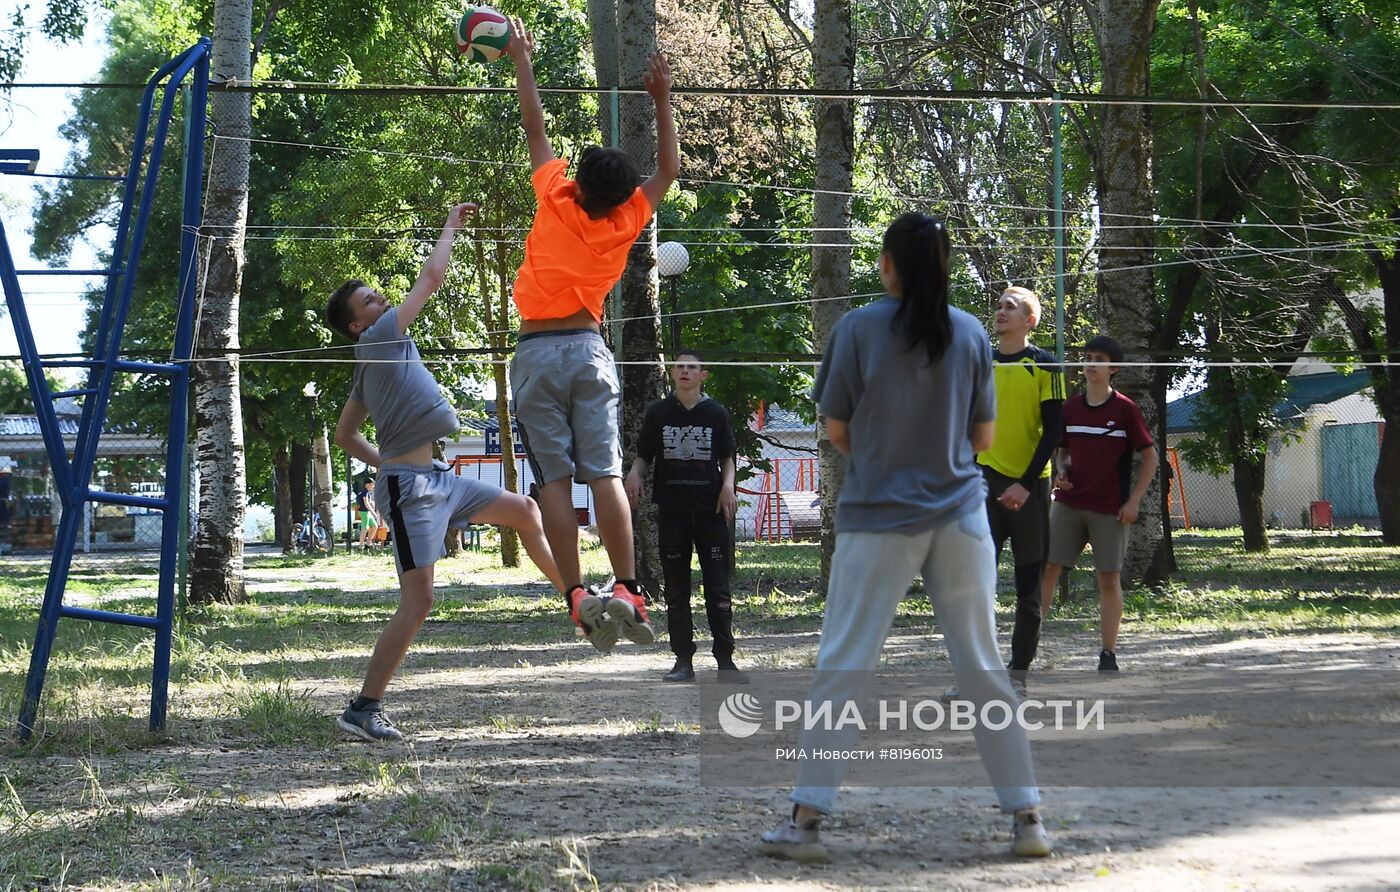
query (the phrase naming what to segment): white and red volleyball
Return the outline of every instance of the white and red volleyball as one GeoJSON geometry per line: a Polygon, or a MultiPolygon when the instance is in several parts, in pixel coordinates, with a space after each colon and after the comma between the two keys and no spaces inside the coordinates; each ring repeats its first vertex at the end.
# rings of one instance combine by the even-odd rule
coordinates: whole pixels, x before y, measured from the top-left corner
{"type": "Polygon", "coordinates": [[[503,54],[510,39],[510,27],[508,19],[498,11],[488,6],[467,6],[457,25],[455,37],[459,53],[468,57],[471,61],[485,63],[493,62],[503,54]]]}

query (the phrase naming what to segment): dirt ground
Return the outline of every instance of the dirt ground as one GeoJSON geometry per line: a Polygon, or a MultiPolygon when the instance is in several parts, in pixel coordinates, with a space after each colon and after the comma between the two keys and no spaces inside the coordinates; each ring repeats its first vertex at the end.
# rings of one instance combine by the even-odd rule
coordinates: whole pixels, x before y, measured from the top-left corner
{"type": "MultiPolygon", "coordinates": [[[[1044,811],[1058,851],[1046,862],[1026,862],[1006,855],[1007,825],[986,789],[856,789],[845,792],[825,834],[837,857],[832,866],[798,867],[756,854],[755,838],[786,810],[783,791],[716,790],[699,785],[693,739],[663,731],[640,734],[625,726],[614,740],[596,727],[565,725],[510,735],[452,723],[452,716],[480,714],[482,699],[499,699],[538,717],[596,707],[598,717],[659,715],[660,728],[698,721],[694,692],[638,686],[647,695],[634,700],[608,682],[619,673],[664,671],[667,654],[624,646],[610,658],[594,658],[585,653],[496,653],[493,664],[419,677],[424,696],[400,716],[415,731],[415,749],[424,760],[464,760],[474,766],[493,801],[493,814],[513,826],[529,826],[537,838],[577,837],[586,844],[593,873],[603,888],[741,889],[745,888],[978,889],[1038,886],[1149,889],[1393,889],[1400,886],[1400,791],[1389,778],[1389,789],[1236,789],[1045,789],[1044,811]],[[562,760],[564,769],[545,776],[545,765],[562,760]]],[[[1400,669],[1400,642],[1331,635],[1212,644],[1183,638],[1137,642],[1138,661],[1167,665],[1206,657],[1221,665],[1272,660],[1331,667],[1356,663],[1400,669]]],[[[745,655],[814,643],[769,639],[744,642],[745,655]]],[[[926,648],[928,636],[898,636],[890,648],[926,648]]],[[[701,671],[700,683],[713,683],[713,672],[701,671]]]]}
{"type": "MultiPolygon", "coordinates": [[[[1054,887],[1072,889],[1400,889],[1400,777],[1373,788],[1057,788],[1044,776],[1044,813],[1057,851],[1046,861],[1017,860],[1008,855],[1009,830],[988,789],[850,789],[824,831],[837,860],[828,866],[801,866],[769,859],[756,851],[757,836],[787,812],[784,790],[715,789],[701,783],[694,725],[700,720],[698,688],[635,683],[666,671],[671,660],[663,642],[642,650],[624,642],[612,656],[595,655],[584,641],[499,645],[472,651],[437,646],[429,628],[396,680],[386,705],[412,742],[382,748],[334,736],[325,747],[251,745],[178,732],[158,747],[88,757],[104,778],[142,777],[143,791],[108,782],[103,797],[133,799],[162,849],[131,854],[162,868],[187,863],[192,887],[219,888],[218,875],[242,878],[231,885],[288,888],[852,889],[989,889],[1054,887]],[[367,785],[366,770],[384,777],[367,785]]],[[[1196,665],[1400,669],[1400,641],[1371,635],[1216,636],[1162,634],[1123,640],[1124,668],[1196,665]]],[[[284,666],[330,722],[359,680],[365,658],[347,656],[313,677],[284,666]]],[[[741,639],[740,663],[752,668],[788,664],[815,649],[815,630],[741,639]]],[[[1095,650],[1092,636],[1048,627],[1043,662],[1059,668],[1091,663],[1095,650]]],[[[893,634],[886,652],[900,666],[936,661],[943,648],[936,632],[893,634]]],[[[81,795],[70,770],[55,770],[70,796],[81,795]]],[[[715,684],[714,670],[701,659],[698,684],[715,684]]],[[[55,769],[72,768],[72,757],[51,756],[55,769]]]]}

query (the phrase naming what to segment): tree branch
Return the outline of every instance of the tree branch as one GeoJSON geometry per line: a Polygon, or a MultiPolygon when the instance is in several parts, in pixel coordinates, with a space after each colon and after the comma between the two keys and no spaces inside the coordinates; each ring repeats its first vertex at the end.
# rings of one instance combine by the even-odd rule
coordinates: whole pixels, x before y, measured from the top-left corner
{"type": "MultiPolygon", "coordinates": [[[[1359,351],[1365,356],[1377,358],[1382,354],[1381,346],[1367,324],[1364,315],[1351,299],[1339,289],[1331,295],[1333,302],[1341,312],[1346,326],[1359,351]]],[[[1366,366],[1374,384],[1379,388],[1385,387],[1388,382],[1385,366],[1368,362],[1366,366]]]]}
{"type": "Polygon", "coordinates": [[[271,27],[276,17],[283,8],[289,4],[292,0],[273,0],[266,13],[257,38],[252,49],[250,59],[250,71],[255,70],[260,53],[270,32],[271,27]]]}

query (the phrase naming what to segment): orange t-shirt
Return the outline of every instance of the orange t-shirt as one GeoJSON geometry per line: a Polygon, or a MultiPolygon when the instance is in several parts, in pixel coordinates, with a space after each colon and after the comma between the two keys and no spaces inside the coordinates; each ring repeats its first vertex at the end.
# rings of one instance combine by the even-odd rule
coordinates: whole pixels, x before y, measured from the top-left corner
{"type": "Polygon", "coordinates": [[[525,259],[519,270],[513,296],[522,320],[565,318],[586,308],[595,320],[601,321],[603,302],[625,268],[630,249],[654,213],[641,189],[602,219],[592,220],[575,200],[576,184],[566,176],[567,161],[556,158],[533,171],[532,182],[539,206],[525,246],[525,259]]]}

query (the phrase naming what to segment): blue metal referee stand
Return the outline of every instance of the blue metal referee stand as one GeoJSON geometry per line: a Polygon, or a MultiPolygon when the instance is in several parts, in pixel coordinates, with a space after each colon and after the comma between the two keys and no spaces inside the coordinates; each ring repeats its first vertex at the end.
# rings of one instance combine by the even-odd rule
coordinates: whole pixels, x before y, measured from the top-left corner
{"type": "Polygon", "coordinates": [[[131,161],[126,176],[49,175],[36,173],[39,152],[35,150],[0,150],[0,174],[105,180],[122,184],[124,191],[109,268],[97,270],[17,270],[4,227],[0,222],[0,276],[62,508],[18,722],[20,738],[27,740],[34,731],[49,658],[60,618],[116,623],[150,629],[155,633],[150,720],[151,731],[165,727],[171,643],[185,473],[189,380],[194,334],[197,232],[200,226],[210,42],[206,37],[160,68],[148,81],[142,95],[131,161]],[[154,509],[163,513],[159,574],[154,617],[64,605],[64,595],[86,503],[154,509]],[[177,96],[185,91],[184,126],[183,207],[175,333],[170,362],[133,361],[122,357],[122,342],[177,96]],[[164,495],[158,498],[93,490],[90,485],[116,374],[161,375],[171,384],[164,495]],[[20,286],[20,277],[53,275],[104,276],[107,285],[90,360],[44,360],[37,351],[20,286]],[[77,434],[71,445],[65,443],[52,401],[61,397],[81,398],[83,408],[77,434]],[[62,392],[51,392],[43,370],[62,367],[86,369],[85,386],[62,392]]]}

